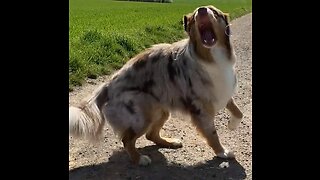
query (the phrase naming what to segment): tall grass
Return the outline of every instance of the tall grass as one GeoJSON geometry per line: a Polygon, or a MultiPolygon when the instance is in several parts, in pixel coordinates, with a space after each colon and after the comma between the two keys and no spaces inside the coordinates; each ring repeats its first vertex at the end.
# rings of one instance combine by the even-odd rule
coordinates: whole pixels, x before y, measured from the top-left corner
{"type": "Polygon", "coordinates": [[[225,12],[229,12],[232,19],[245,14],[251,11],[252,0],[175,0],[171,3],[134,2],[130,1],[94,0],[69,0],[69,90],[76,85],[81,85],[86,78],[95,78],[101,75],[110,73],[115,70],[120,68],[127,60],[139,52],[153,44],[164,42],[171,43],[186,37],[183,30],[182,21],[182,16],[189,13],[199,6],[212,4],[225,12]]]}

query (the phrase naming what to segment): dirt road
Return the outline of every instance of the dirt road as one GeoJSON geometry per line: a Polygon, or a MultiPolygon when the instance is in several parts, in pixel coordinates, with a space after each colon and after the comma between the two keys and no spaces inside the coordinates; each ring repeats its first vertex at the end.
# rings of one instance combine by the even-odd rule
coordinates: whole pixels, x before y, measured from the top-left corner
{"type": "MultiPolygon", "coordinates": [[[[229,116],[225,110],[218,113],[215,120],[220,139],[223,145],[229,149],[234,151],[236,156],[236,160],[225,160],[216,158],[212,150],[191,124],[189,119],[178,114],[173,114],[164,126],[161,132],[163,136],[179,138],[182,140],[183,147],[179,149],[167,149],[159,148],[149,141],[144,136],[137,140],[137,146],[140,152],[149,156],[152,160],[152,165],[145,167],[137,167],[131,164],[127,155],[123,149],[122,143],[116,139],[109,125],[105,125],[104,137],[99,144],[91,144],[84,140],[69,139],[69,179],[150,179],[154,180],[161,179],[216,179],[218,180],[231,179],[235,180],[246,179],[252,180],[252,14],[248,14],[231,22],[232,39],[238,60],[236,65],[238,76],[238,90],[234,98],[239,107],[244,112],[244,118],[239,128],[234,131],[229,131],[227,127],[227,120],[229,116]],[[218,167],[222,162],[228,162],[230,167],[224,168],[218,167]]],[[[69,94],[70,105],[75,104],[90,93],[101,83],[109,79],[107,76],[88,81],[85,85],[77,89],[69,94]]]]}

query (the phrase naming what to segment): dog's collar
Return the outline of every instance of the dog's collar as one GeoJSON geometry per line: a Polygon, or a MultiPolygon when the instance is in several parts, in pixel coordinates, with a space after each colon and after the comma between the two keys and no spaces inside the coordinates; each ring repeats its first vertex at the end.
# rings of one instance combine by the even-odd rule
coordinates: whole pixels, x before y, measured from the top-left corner
{"type": "Polygon", "coordinates": [[[179,55],[182,55],[180,54],[179,54],[177,50],[176,49],[173,53],[173,59],[174,61],[178,59],[179,55]]]}

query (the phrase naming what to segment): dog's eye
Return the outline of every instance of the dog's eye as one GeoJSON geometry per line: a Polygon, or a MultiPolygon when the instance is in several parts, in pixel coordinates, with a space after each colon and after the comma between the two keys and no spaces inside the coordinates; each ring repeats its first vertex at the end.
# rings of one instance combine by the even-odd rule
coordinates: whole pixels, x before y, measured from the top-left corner
{"type": "Polygon", "coordinates": [[[219,15],[217,11],[211,8],[209,8],[213,13],[216,18],[218,18],[219,15]]]}

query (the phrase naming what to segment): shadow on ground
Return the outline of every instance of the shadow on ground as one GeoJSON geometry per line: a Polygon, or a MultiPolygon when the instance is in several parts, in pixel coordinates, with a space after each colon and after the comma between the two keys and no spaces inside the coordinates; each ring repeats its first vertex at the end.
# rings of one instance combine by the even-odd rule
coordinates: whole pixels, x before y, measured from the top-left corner
{"type": "Polygon", "coordinates": [[[245,169],[235,160],[225,160],[218,158],[214,158],[211,160],[192,166],[185,166],[177,164],[168,163],[166,159],[162,153],[158,151],[159,147],[154,145],[138,149],[141,153],[149,156],[152,160],[152,164],[146,167],[133,166],[128,160],[128,156],[125,151],[115,151],[109,159],[109,161],[104,163],[76,168],[69,171],[69,180],[76,180],[86,179],[95,180],[99,180],[103,179],[107,180],[124,179],[128,180],[133,179],[150,179],[154,180],[163,179],[195,179],[238,180],[245,179],[246,177],[245,169]],[[220,163],[229,161],[229,168],[219,168],[220,163]]]}

